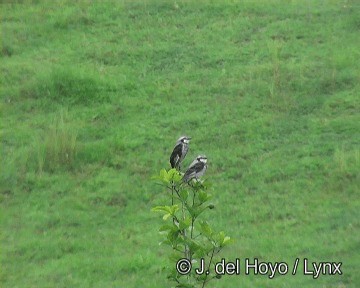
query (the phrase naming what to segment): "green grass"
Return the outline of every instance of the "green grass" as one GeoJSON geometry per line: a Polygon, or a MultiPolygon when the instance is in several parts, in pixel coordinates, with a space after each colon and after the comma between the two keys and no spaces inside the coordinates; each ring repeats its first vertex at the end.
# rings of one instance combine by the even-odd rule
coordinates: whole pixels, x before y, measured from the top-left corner
{"type": "Polygon", "coordinates": [[[360,62],[360,7],[358,1],[282,1],[94,1],[2,1],[1,6],[1,168],[0,183],[1,225],[1,287],[170,287],[163,270],[169,249],[158,245],[161,217],[150,212],[150,208],[161,203],[163,190],[148,179],[162,168],[169,167],[168,159],[176,139],[184,133],[193,137],[186,167],[198,153],[205,153],[210,160],[206,178],[213,183],[212,192],[217,209],[208,214],[209,220],[237,241],[223,253],[228,260],[258,257],[262,262],[286,261],[291,269],[296,257],[317,261],[342,262],[343,276],[322,276],[314,281],[311,276],[296,275],[276,276],[271,280],[266,276],[225,276],[212,287],[359,287],[360,253],[359,147],[360,141],[360,62]]]}

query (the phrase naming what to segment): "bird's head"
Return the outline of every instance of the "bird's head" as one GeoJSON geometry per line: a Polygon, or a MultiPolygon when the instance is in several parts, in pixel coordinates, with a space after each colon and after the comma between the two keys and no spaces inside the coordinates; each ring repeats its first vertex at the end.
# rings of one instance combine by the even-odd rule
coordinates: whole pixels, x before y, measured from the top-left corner
{"type": "Polygon", "coordinates": [[[207,157],[204,155],[198,155],[200,156],[196,156],[198,157],[196,158],[198,162],[207,163],[207,157]]]}
{"type": "Polygon", "coordinates": [[[185,136],[181,136],[178,140],[177,142],[180,143],[180,142],[186,144],[188,144],[190,142],[191,138],[192,137],[185,136]]]}

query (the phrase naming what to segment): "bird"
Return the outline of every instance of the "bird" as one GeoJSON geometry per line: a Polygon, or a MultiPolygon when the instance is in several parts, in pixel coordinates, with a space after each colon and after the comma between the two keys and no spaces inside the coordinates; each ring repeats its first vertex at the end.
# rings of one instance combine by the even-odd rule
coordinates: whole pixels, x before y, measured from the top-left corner
{"type": "Polygon", "coordinates": [[[189,144],[191,137],[185,136],[181,136],[177,141],[173,150],[171,154],[170,159],[171,168],[175,168],[180,171],[180,165],[183,160],[185,157],[189,149],[189,144]]]}
{"type": "Polygon", "coordinates": [[[183,181],[185,182],[189,182],[190,180],[195,178],[197,181],[199,177],[203,176],[205,172],[207,169],[207,157],[204,155],[200,155],[196,157],[196,158],[190,165],[183,177],[183,181]]]}

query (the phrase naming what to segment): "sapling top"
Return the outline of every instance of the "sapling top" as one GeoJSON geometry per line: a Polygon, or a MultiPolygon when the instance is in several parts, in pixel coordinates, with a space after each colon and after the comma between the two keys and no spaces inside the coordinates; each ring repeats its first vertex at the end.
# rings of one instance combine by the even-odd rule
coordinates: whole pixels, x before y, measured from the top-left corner
{"type": "Polygon", "coordinates": [[[216,233],[207,221],[200,219],[205,211],[214,208],[213,204],[208,202],[211,198],[207,191],[208,184],[207,181],[198,181],[201,176],[203,176],[207,169],[207,157],[204,155],[198,155],[188,168],[184,174],[180,172],[180,165],[188,152],[190,137],[182,136],[177,141],[170,158],[170,162],[172,169],[168,170],[162,169],[159,175],[153,178],[159,180],[165,186],[171,201],[171,206],[163,205],[153,207],[152,211],[164,213],[163,220],[168,222],[161,226],[159,231],[165,235],[165,239],[161,243],[169,245],[172,249],[170,256],[171,264],[168,268],[169,272],[168,277],[176,283],[176,287],[205,287],[212,279],[220,278],[209,271],[214,264],[215,256],[221,251],[223,247],[229,243],[230,239],[223,231],[216,233]],[[197,262],[202,264],[201,269],[191,269],[192,264],[197,262]],[[189,183],[192,179],[197,179],[190,185],[183,185],[189,183]],[[186,271],[182,270],[186,267],[186,271]]]}
{"type": "MultiPolygon", "coordinates": [[[[166,187],[167,195],[170,197],[171,205],[162,205],[153,207],[152,211],[163,213],[163,219],[165,222],[159,229],[160,233],[164,235],[164,240],[160,243],[168,245],[173,249],[169,254],[169,264],[166,269],[168,272],[168,279],[175,282],[176,287],[205,287],[212,280],[217,279],[221,276],[214,273],[214,264],[218,255],[222,248],[230,243],[230,237],[226,235],[223,231],[218,232],[203,218],[207,218],[204,212],[214,209],[214,205],[210,202],[211,196],[207,191],[209,185],[207,181],[195,181],[190,185],[184,185],[184,178],[179,171],[174,168],[169,170],[162,169],[159,174],[153,178],[160,181],[160,183],[166,187]],[[186,263],[189,267],[183,267],[181,263],[186,263]],[[186,268],[186,272],[182,269],[186,268]]],[[[191,165],[186,173],[186,179],[190,180],[202,176],[201,171],[205,172],[206,160],[205,156],[196,157],[196,162],[191,165]],[[193,168],[198,163],[202,163],[204,167],[201,170],[193,168]]]]}

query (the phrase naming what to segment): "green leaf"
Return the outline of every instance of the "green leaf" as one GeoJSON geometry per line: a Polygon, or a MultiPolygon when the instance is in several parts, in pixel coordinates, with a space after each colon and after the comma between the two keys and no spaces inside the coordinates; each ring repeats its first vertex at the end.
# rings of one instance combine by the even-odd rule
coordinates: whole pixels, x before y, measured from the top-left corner
{"type": "Polygon", "coordinates": [[[229,236],[225,236],[223,241],[221,245],[222,246],[224,246],[230,243],[231,239],[229,236]]]}
{"type": "Polygon", "coordinates": [[[186,190],[181,190],[179,193],[181,200],[185,202],[187,199],[189,195],[189,192],[186,190]]]}
{"type": "Polygon", "coordinates": [[[161,182],[161,183],[158,184],[161,184],[162,182],[163,185],[168,187],[169,183],[169,181],[165,178],[167,178],[166,175],[155,175],[151,177],[151,180],[157,180],[161,182]]]}
{"type": "Polygon", "coordinates": [[[206,189],[206,187],[204,186],[202,181],[200,180],[198,181],[194,181],[191,183],[193,183],[192,187],[195,191],[199,192],[197,191],[202,191],[206,189]]]}
{"type": "MultiPolygon", "coordinates": [[[[184,257],[184,256],[183,252],[172,250],[174,251],[170,251],[168,255],[168,258],[172,264],[177,262],[180,259],[184,257]]],[[[175,269],[175,264],[174,267],[175,269]]]]}
{"type": "Polygon", "coordinates": [[[223,243],[225,238],[225,234],[224,231],[222,231],[218,233],[218,240],[219,244],[222,244],[223,243]]]}
{"type": "Polygon", "coordinates": [[[196,216],[196,210],[198,209],[190,207],[187,206],[188,212],[190,213],[191,217],[195,218],[196,216]]]}
{"type": "Polygon", "coordinates": [[[210,226],[207,221],[202,221],[200,224],[200,229],[199,229],[201,233],[210,238],[212,235],[212,230],[210,226]]]}
{"type": "Polygon", "coordinates": [[[224,231],[222,231],[218,233],[214,235],[213,234],[214,244],[213,242],[214,247],[222,247],[230,243],[231,240],[230,237],[225,235],[224,231]]]}
{"type": "Polygon", "coordinates": [[[201,248],[202,249],[198,249],[195,253],[194,251],[193,258],[197,259],[204,258],[207,254],[205,249],[201,248]]]}
{"type": "Polygon", "coordinates": [[[174,182],[174,183],[178,183],[181,182],[182,178],[182,176],[179,171],[178,172],[175,168],[168,170],[168,179],[174,182]]]}
{"type": "Polygon", "coordinates": [[[169,206],[156,206],[152,208],[151,211],[156,212],[165,212],[170,213],[170,211],[171,211],[169,206]]]}
{"type": "Polygon", "coordinates": [[[179,206],[176,204],[172,206],[170,206],[170,214],[174,216],[177,211],[179,210],[179,206]]]}
{"type": "Polygon", "coordinates": [[[169,232],[167,236],[167,240],[168,239],[174,247],[175,245],[176,247],[178,240],[179,231],[176,231],[173,230],[169,231],[169,232]]]}
{"type": "Polygon", "coordinates": [[[192,218],[188,217],[190,218],[185,218],[184,220],[180,220],[179,223],[179,229],[182,230],[187,229],[189,226],[190,228],[190,226],[192,222],[192,218]]]}
{"type": "Polygon", "coordinates": [[[167,206],[156,206],[151,209],[151,211],[156,212],[163,212],[168,213],[173,216],[175,215],[176,211],[178,211],[179,208],[177,204],[170,206],[165,205],[167,206]]]}
{"type": "Polygon", "coordinates": [[[168,213],[163,216],[163,220],[167,221],[166,220],[170,217],[173,216],[169,213],[168,213]]]}
{"type": "Polygon", "coordinates": [[[210,195],[205,191],[198,191],[198,198],[200,202],[200,204],[202,204],[207,201],[211,199],[213,197],[210,195]]]}
{"type": "Polygon", "coordinates": [[[167,176],[167,173],[166,168],[165,170],[164,168],[160,170],[160,178],[161,176],[164,180],[167,176]]]}
{"type": "Polygon", "coordinates": [[[196,240],[188,238],[185,242],[189,247],[192,252],[197,252],[197,251],[202,249],[202,247],[201,243],[196,240]]]}
{"type": "Polygon", "coordinates": [[[152,177],[152,179],[156,179],[161,181],[166,184],[169,184],[169,180],[168,171],[167,173],[166,169],[161,169],[159,175],[157,176],[152,177]]]}

